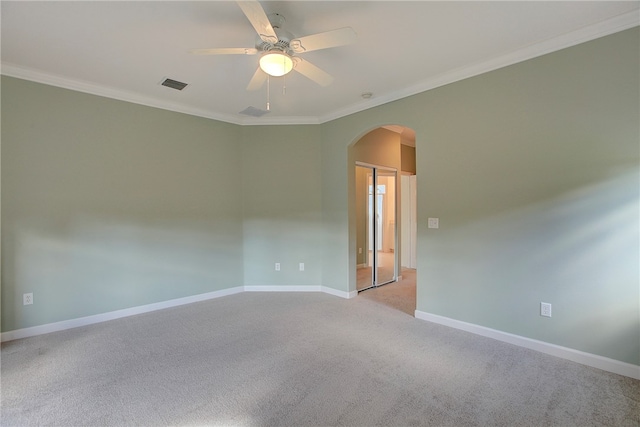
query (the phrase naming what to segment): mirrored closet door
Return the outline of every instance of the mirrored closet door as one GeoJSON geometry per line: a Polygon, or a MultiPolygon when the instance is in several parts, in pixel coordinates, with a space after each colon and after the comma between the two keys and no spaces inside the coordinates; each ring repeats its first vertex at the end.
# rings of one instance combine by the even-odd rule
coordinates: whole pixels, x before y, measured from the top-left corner
{"type": "Polygon", "coordinates": [[[358,251],[356,256],[358,268],[357,275],[357,290],[361,291],[396,281],[397,275],[397,258],[396,254],[397,238],[396,217],[397,213],[396,204],[396,184],[397,172],[392,169],[357,163],[355,180],[356,184],[356,246],[358,251]]]}

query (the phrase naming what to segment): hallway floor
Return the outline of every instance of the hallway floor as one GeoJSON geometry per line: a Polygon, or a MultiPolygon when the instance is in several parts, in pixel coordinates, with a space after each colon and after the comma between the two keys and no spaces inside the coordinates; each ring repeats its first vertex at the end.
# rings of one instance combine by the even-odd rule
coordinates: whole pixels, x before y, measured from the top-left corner
{"type": "Polygon", "coordinates": [[[358,294],[358,297],[367,298],[395,308],[413,317],[416,309],[416,269],[411,269],[403,268],[401,272],[402,278],[401,280],[376,288],[364,291],[358,294]]]}

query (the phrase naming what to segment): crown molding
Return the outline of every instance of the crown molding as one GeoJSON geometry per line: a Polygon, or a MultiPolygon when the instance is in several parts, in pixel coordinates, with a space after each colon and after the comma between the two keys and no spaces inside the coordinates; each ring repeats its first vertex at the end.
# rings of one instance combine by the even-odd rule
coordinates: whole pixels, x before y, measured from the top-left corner
{"type": "Polygon", "coordinates": [[[404,98],[449,84],[515,64],[566,48],[632,28],[640,25],[640,11],[636,10],[580,29],[557,37],[552,38],[494,58],[471,65],[452,70],[435,77],[426,80],[416,85],[378,97],[374,97],[365,102],[360,102],[326,115],[320,118],[320,123],[324,123],[404,98]]]}
{"type": "Polygon", "coordinates": [[[615,17],[523,48],[485,61],[452,70],[407,88],[353,104],[322,116],[291,116],[255,118],[224,114],[145,96],[132,92],[98,85],[88,82],[76,80],[7,63],[2,63],[0,73],[4,75],[114,99],[147,106],[240,125],[298,125],[321,124],[436,88],[498,69],[618,32],[640,25],[640,12],[636,10],[615,17]]]}
{"type": "Polygon", "coordinates": [[[0,72],[3,75],[85,93],[142,105],[171,111],[221,121],[236,124],[243,124],[236,116],[217,113],[212,111],[200,109],[185,105],[145,96],[132,92],[100,85],[93,83],[69,78],[24,67],[10,63],[2,62],[0,72]]]}
{"type": "Polygon", "coordinates": [[[239,124],[248,126],[255,125],[307,125],[322,124],[316,116],[285,116],[277,117],[279,116],[269,117],[265,115],[259,118],[249,117],[242,120],[239,124]]]}

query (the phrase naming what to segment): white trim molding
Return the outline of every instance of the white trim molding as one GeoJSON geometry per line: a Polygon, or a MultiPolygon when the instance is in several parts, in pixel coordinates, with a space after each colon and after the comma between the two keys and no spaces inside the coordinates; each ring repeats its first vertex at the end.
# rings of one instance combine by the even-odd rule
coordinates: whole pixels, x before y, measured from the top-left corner
{"type": "Polygon", "coordinates": [[[527,46],[521,49],[483,61],[461,67],[427,79],[411,87],[363,101],[346,107],[318,118],[319,123],[324,123],[417,94],[472,77],[512,65],[550,53],[622,31],[638,26],[640,22],[640,14],[635,10],[557,37],[527,46]]]}
{"type": "Polygon", "coordinates": [[[343,291],[328,287],[322,286],[321,289],[322,292],[325,293],[346,299],[351,299],[357,296],[358,292],[356,291],[343,291]]]}
{"type": "Polygon", "coordinates": [[[621,375],[636,379],[640,379],[640,366],[597,355],[545,342],[532,339],[517,335],[438,315],[416,310],[415,317],[419,319],[465,331],[511,344],[537,351],[599,369],[621,375]]]}
{"type": "Polygon", "coordinates": [[[304,286],[264,286],[254,285],[252,286],[245,286],[244,289],[247,292],[320,292],[346,299],[351,299],[358,295],[356,291],[347,292],[324,286],[316,286],[312,285],[304,286]]]}
{"type": "Polygon", "coordinates": [[[321,292],[347,299],[357,296],[357,291],[349,292],[342,291],[322,286],[241,286],[232,288],[155,303],[118,310],[104,313],[25,328],[0,333],[0,342],[8,341],[56,332],[103,322],[178,306],[208,300],[245,292],[321,292]]]}
{"type": "Polygon", "coordinates": [[[639,11],[635,10],[598,23],[537,43],[525,47],[475,64],[471,64],[427,79],[413,86],[380,96],[355,103],[321,116],[306,116],[268,117],[256,118],[225,114],[142,95],[129,91],[99,85],[92,82],[81,81],[5,62],[0,65],[0,73],[4,75],[114,99],[240,125],[276,125],[321,124],[439,87],[521,62],[569,47],[638,26],[640,22],[639,11]]]}
{"type": "Polygon", "coordinates": [[[321,292],[321,286],[310,285],[306,286],[269,286],[251,285],[249,286],[244,286],[244,291],[247,292],[321,292]]]}
{"type": "Polygon", "coordinates": [[[9,63],[3,62],[0,66],[0,73],[3,75],[70,90],[141,105],[185,114],[200,117],[241,125],[241,121],[237,120],[236,116],[218,113],[186,105],[159,99],[138,94],[130,91],[104,86],[91,82],[83,81],[62,76],[9,63]]]}
{"type": "MultiPolygon", "coordinates": [[[[357,297],[357,291],[347,292],[323,286],[242,286],[196,295],[89,316],[0,333],[0,342],[30,337],[94,324],[172,307],[208,300],[245,292],[321,292],[347,299],[357,297]]],[[[627,363],[597,355],[528,338],[493,329],[417,310],[414,313],[416,318],[461,330],[565,359],[610,372],[640,380],[640,366],[627,363]]]]}
{"type": "Polygon", "coordinates": [[[179,298],[161,302],[128,308],[79,318],[66,320],[27,328],[4,332],[0,334],[0,341],[2,342],[50,333],[103,322],[154,311],[207,300],[226,296],[243,292],[243,287],[236,287],[227,289],[179,298]]]}

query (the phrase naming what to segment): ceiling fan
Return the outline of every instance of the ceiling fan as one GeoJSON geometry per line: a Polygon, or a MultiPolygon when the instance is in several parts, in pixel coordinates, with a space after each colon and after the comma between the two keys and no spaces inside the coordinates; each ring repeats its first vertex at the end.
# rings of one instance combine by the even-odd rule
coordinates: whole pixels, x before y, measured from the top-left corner
{"type": "Polygon", "coordinates": [[[249,1],[236,1],[258,34],[254,48],[228,48],[194,49],[189,52],[198,55],[252,55],[261,54],[258,68],[247,86],[247,90],[257,90],[262,86],[269,76],[280,77],[294,70],[322,86],[327,86],[332,83],[333,77],[308,61],[299,58],[296,54],[345,45],[354,42],[357,36],[353,29],[348,27],[301,37],[296,37],[281,28],[285,20],[282,15],[276,14],[267,15],[259,2],[255,0],[249,1]]]}

